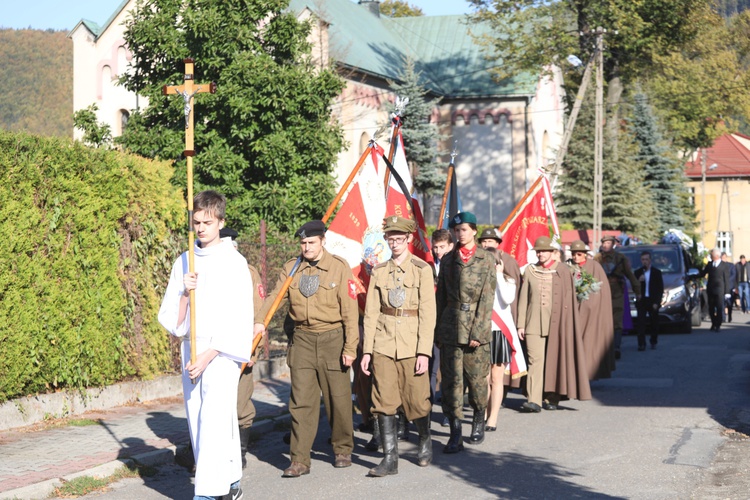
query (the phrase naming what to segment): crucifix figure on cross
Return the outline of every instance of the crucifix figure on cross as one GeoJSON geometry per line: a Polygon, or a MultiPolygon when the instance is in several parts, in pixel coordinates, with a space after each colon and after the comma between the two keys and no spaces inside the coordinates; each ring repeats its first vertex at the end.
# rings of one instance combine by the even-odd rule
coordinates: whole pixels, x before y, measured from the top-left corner
{"type": "MultiPolygon", "coordinates": [[[[163,86],[162,91],[163,95],[179,94],[184,100],[185,128],[185,146],[184,155],[187,160],[187,195],[189,236],[188,265],[190,274],[195,271],[194,256],[195,234],[193,226],[193,168],[192,159],[195,154],[194,147],[194,123],[193,100],[194,95],[198,93],[216,93],[216,84],[213,82],[208,85],[194,85],[194,59],[188,58],[184,60],[185,65],[184,84],[177,86],[163,86]]],[[[189,294],[190,302],[190,339],[191,363],[195,363],[196,355],[195,337],[196,333],[196,317],[195,290],[190,290],[189,294]]]]}

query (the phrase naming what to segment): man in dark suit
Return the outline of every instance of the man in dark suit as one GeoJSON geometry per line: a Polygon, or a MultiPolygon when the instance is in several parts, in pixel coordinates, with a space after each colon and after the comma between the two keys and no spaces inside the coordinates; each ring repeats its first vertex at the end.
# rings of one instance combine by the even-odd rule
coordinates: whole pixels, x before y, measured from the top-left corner
{"type": "Polygon", "coordinates": [[[734,303],[734,296],[737,292],[737,268],[732,264],[731,260],[726,252],[721,252],[721,259],[723,263],[729,264],[730,280],[730,297],[725,299],[725,314],[724,318],[726,322],[731,323],[732,321],[732,314],[734,303]]]}
{"type": "Polygon", "coordinates": [[[711,260],[702,271],[701,276],[708,276],[706,289],[708,300],[709,312],[712,324],[711,331],[718,332],[723,321],[724,303],[724,299],[731,296],[731,283],[729,265],[721,261],[721,251],[715,248],[711,252],[711,260]]]}
{"type": "Polygon", "coordinates": [[[646,317],[648,314],[649,320],[650,346],[655,350],[658,340],[659,310],[661,305],[664,289],[662,273],[659,269],[651,265],[651,256],[650,252],[644,251],[641,255],[641,259],[642,267],[638,269],[634,272],[635,277],[640,283],[641,295],[640,299],[636,302],[638,317],[637,316],[638,350],[643,352],[646,348],[645,334],[646,336],[646,317]]]}

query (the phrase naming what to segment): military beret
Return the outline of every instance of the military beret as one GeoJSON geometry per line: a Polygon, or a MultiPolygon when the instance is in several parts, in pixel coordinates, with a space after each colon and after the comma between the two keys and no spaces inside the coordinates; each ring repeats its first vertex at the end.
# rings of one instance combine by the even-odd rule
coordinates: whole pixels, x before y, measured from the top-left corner
{"type": "Polygon", "coordinates": [[[397,232],[409,234],[413,233],[416,229],[416,225],[415,221],[399,216],[389,216],[383,219],[383,232],[397,232]]]}
{"type": "Polygon", "coordinates": [[[455,215],[449,222],[449,227],[452,228],[459,224],[466,223],[476,224],[477,222],[476,217],[473,213],[469,212],[460,212],[455,215]]]}
{"type": "Polygon", "coordinates": [[[536,251],[551,251],[556,250],[552,243],[552,239],[547,236],[542,236],[537,238],[534,245],[533,250],[536,251]]]}
{"type": "Polygon", "coordinates": [[[295,237],[299,237],[301,239],[317,236],[322,236],[325,234],[326,230],[325,224],[320,220],[314,220],[306,223],[298,229],[295,233],[295,237]]]}
{"type": "Polygon", "coordinates": [[[228,237],[234,240],[236,239],[239,233],[231,228],[225,227],[221,229],[219,234],[220,238],[226,238],[228,237]]]}
{"type": "Polygon", "coordinates": [[[614,236],[610,235],[606,235],[601,238],[601,242],[604,243],[602,242],[608,241],[617,242],[616,238],[614,236]]]}
{"type": "Polygon", "coordinates": [[[478,240],[480,241],[487,239],[496,239],[499,243],[502,242],[502,236],[500,232],[495,228],[488,228],[483,230],[478,240]]]}
{"type": "Polygon", "coordinates": [[[588,250],[585,243],[581,240],[576,240],[571,243],[570,247],[570,251],[573,252],[587,252],[588,250]]]}

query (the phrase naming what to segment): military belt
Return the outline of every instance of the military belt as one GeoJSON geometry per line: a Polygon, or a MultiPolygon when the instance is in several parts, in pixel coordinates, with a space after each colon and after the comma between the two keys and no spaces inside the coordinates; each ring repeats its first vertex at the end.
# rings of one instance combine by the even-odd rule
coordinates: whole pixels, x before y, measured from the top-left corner
{"type": "Polygon", "coordinates": [[[450,307],[459,310],[463,312],[472,312],[476,310],[478,303],[467,303],[449,302],[448,305],[450,307]]]}
{"type": "Polygon", "coordinates": [[[386,315],[400,317],[419,317],[419,309],[409,309],[386,307],[382,306],[380,310],[381,313],[386,315]]]}

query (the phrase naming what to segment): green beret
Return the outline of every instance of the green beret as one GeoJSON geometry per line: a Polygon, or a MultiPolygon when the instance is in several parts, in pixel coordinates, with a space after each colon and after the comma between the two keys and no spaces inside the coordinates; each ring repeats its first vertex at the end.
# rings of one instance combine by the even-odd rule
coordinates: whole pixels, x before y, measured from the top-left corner
{"type": "Polygon", "coordinates": [[[396,232],[408,234],[412,234],[416,229],[416,224],[413,220],[398,216],[389,216],[383,219],[383,230],[385,233],[392,232],[396,232]]]}
{"type": "Polygon", "coordinates": [[[555,250],[552,244],[552,239],[547,236],[542,236],[537,238],[534,245],[533,250],[536,251],[551,251],[555,250]]]}
{"type": "Polygon", "coordinates": [[[493,239],[499,242],[498,243],[502,242],[502,236],[500,232],[495,228],[488,228],[483,230],[478,240],[480,241],[487,239],[493,239]]]}
{"type": "Polygon", "coordinates": [[[325,224],[320,220],[315,220],[306,223],[298,229],[295,233],[295,237],[299,237],[301,239],[317,236],[322,236],[325,234],[326,230],[325,224]]]}
{"type": "Polygon", "coordinates": [[[614,243],[618,242],[617,241],[615,237],[611,235],[606,235],[602,237],[601,240],[602,243],[606,241],[611,241],[614,243]]]}
{"type": "Polygon", "coordinates": [[[473,213],[469,212],[460,212],[453,217],[449,223],[449,227],[452,228],[459,224],[466,223],[475,224],[476,226],[477,221],[476,217],[473,213]]]}
{"type": "Polygon", "coordinates": [[[570,251],[573,252],[587,252],[588,250],[586,247],[585,243],[581,240],[576,240],[571,243],[570,247],[570,251]]]}

